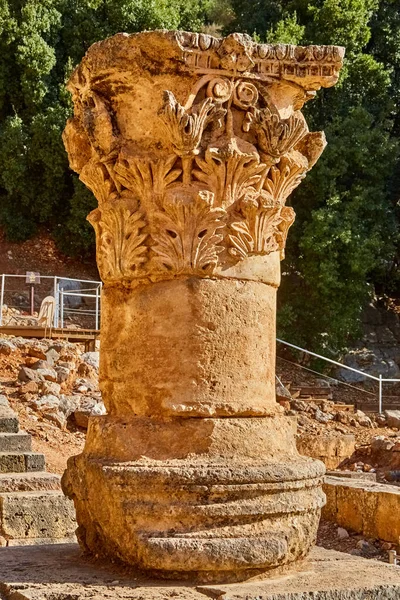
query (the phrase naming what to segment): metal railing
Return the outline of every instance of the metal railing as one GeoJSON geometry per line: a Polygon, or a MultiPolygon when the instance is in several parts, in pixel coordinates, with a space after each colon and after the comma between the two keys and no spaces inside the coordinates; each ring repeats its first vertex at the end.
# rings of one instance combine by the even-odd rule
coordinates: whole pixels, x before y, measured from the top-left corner
{"type": "Polygon", "coordinates": [[[298,351],[302,352],[319,359],[339,367],[343,368],[361,375],[374,381],[378,382],[378,410],[381,415],[383,411],[383,383],[386,382],[396,383],[400,382],[400,379],[396,379],[384,378],[380,374],[378,377],[365,372],[354,368],[334,360],[328,358],[285,341],[277,338],[277,342],[285,345],[298,351]]]}
{"type": "MultiPolygon", "coordinates": [[[[40,284],[35,287],[35,297],[38,309],[44,296],[51,295],[55,298],[55,308],[53,322],[53,327],[65,327],[66,318],[90,322],[95,329],[99,329],[100,321],[102,282],[94,280],[86,280],[57,276],[40,275],[40,284]]],[[[13,294],[19,294],[25,298],[29,297],[29,284],[25,282],[27,275],[1,274],[0,279],[0,326],[4,325],[3,306],[21,309],[21,305],[16,306],[13,302],[13,294]],[[7,281],[16,281],[16,289],[8,289],[7,281]]],[[[29,312],[29,303],[26,298],[26,307],[29,312]]]]}

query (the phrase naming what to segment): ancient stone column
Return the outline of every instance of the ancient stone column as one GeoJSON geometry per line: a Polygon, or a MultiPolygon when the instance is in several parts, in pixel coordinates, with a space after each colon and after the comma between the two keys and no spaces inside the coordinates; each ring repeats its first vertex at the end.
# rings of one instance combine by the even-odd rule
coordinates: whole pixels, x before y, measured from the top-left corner
{"type": "Polygon", "coordinates": [[[275,400],[275,331],[276,297],[287,232],[294,219],[294,210],[284,203],[316,161],[326,145],[324,133],[310,133],[300,110],[319,88],[336,84],[344,50],[333,46],[258,45],[245,35],[234,34],[222,39],[194,33],[158,31],[132,35],[120,34],[92,46],[68,82],[76,110],[63,135],[72,167],[97,198],[98,206],[88,217],[97,234],[97,263],[105,286],[102,301],[100,386],[108,415],[91,418],[84,453],[69,460],[63,487],[76,504],[79,542],[94,554],[107,555],[160,574],[216,576],[236,579],[304,557],[314,542],[324,496],[321,490],[322,463],[299,455],[294,440],[295,426],[275,400]]]}

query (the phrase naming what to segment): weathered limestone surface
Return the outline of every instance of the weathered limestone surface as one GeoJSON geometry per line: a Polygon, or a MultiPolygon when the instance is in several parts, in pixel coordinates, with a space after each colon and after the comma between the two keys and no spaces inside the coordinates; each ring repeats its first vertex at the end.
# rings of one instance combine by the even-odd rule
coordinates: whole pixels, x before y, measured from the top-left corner
{"type": "Polygon", "coordinates": [[[297,448],[300,454],[321,460],[327,469],[336,469],[342,462],[353,454],[355,450],[355,436],[350,434],[340,434],[329,433],[322,435],[302,434],[297,436],[297,448]]]}
{"type": "Polygon", "coordinates": [[[108,599],[119,600],[206,600],[211,598],[215,600],[397,600],[400,596],[400,568],[372,560],[368,560],[316,547],[311,552],[308,558],[286,572],[276,573],[268,579],[256,578],[239,584],[198,585],[174,581],[162,582],[145,578],[141,572],[123,570],[103,561],[84,560],[75,543],[57,546],[32,548],[16,548],[0,549],[0,597],[4,600],[104,600],[108,599]]]}
{"type": "Polygon", "coordinates": [[[321,86],[328,87],[336,83],[344,52],[340,47],[257,45],[247,36],[235,34],[223,39],[192,33],[160,31],[132,35],[120,34],[92,46],[68,83],[76,109],[63,134],[71,165],[98,199],[98,207],[88,217],[96,231],[98,264],[103,282],[100,384],[108,415],[91,419],[84,453],[70,460],[62,485],[76,505],[79,542],[93,553],[111,556],[158,573],[236,579],[304,557],[313,543],[324,497],[321,489],[322,463],[299,455],[294,442],[294,427],[275,400],[275,325],[276,297],[287,232],[294,219],[294,209],[285,205],[288,196],[318,159],[326,144],[323,133],[310,133],[300,110],[321,86]]]}
{"type": "Polygon", "coordinates": [[[326,478],[324,488],[327,498],[327,503],[323,510],[323,515],[325,519],[332,521],[343,527],[348,528],[363,534],[367,537],[384,540],[398,544],[400,535],[400,489],[396,486],[371,482],[344,479],[330,476],[326,478]]]}

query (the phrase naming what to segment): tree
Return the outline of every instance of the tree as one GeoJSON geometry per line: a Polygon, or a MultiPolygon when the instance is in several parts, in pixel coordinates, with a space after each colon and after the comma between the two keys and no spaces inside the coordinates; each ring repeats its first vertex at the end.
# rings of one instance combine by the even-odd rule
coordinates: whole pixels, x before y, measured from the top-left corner
{"type": "Polygon", "coordinates": [[[69,96],[65,89],[65,83],[70,73],[92,43],[120,31],[136,32],[146,28],[199,29],[205,20],[210,0],[0,0],[0,221],[10,239],[23,240],[33,234],[39,224],[45,226],[52,231],[62,249],[70,253],[93,252],[94,238],[91,227],[85,220],[86,215],[95,205],[94,198],[69,169],[61,135],[72,108],[69,96]]]}
{"type": "Polygon", "coordinates": [[[280,336],[315,350],[333,353],[357,336],[360,312],[378,285],[382,291],[397,257],[399,215],[395,206],[399,195],[399,153],[398,130],[400,123],[398,100],[400,46],[398,0],[324,0],[260,1],[250,7],[240,0],[231,0],[237,19],[229,26],[232,30],[242,27],[262,41],[313,44],[336,44],[346,46],[346,60],[339,83],[335,88],[318,92],[317,99],[304,110],[311,130],[325,130],[329,144],[318,163],[293,195],[291,201],[297,213],[296,221],[290,232],[280,294],[279,322],[280,336]]]}

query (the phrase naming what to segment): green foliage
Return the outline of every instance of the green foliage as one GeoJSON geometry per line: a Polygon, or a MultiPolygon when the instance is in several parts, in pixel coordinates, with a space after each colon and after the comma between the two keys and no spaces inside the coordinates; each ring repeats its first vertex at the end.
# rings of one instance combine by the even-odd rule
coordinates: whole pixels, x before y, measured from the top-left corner
{"type": "Polygon", "coordinates": [[[333,353],[357,337],[360,311],[375,291],[400,293],[400,275],[396,274],[396,266],[400,263],[397,202],[400,190],[399,136],[400,132],[400,5],[398,0],[303,0],[246,2],[231,0],[237,17],[229,26],[230,30],[238,29],[257,36],[261,41],[344,45],[346,49],[346,59],[339,83],[335,88],[318,92],[316,100],[304,109],[311,130],[325,130],[328,146],[317,164],[291,198],[297,217],[289,235],[285,261],[282,266],[283,280],[279,295],[280,303],[278,318],[279,336],[312,349],[333,353]]]}
{"type": "Polygon", "coordinates": [[[0,0],[0,221],[10,239],[23,240],[33,234],[38,226],[42,225],[51,229],[64,251],[77,254],[93,253],[93,233],[84,218],[95,203],[92,196],[69,169],[61,135],[66,121],[72,110],[70,98],[65,89],[65,81],[91,44],[120,31],[135,32],[143,29],[164,28],[199,29],[205,23],[207,12],[213,3],[209,0],[0,0]]]}
{"type": "Polygon", "coordinates": [[[298,44],[303,37],[305,32],[305,27],[298,23],[296,11],[291,14],[287,14],[274,25],[266,34],[266,42],[271,43],[298,44]]]}

